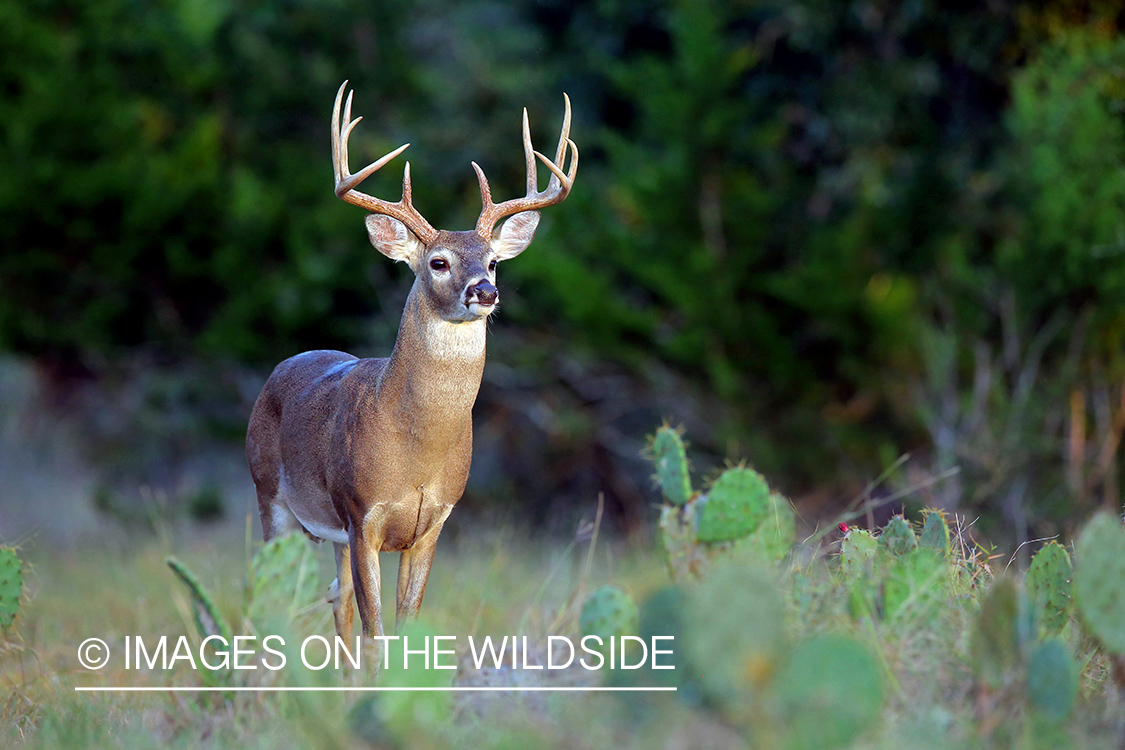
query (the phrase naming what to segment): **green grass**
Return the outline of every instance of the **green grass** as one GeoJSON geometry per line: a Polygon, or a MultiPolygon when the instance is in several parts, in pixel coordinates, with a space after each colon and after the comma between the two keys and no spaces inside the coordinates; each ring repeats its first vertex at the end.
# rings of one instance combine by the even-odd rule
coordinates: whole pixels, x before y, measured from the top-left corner
{"type": "MultiPolygon", "coordinates": [[[[14,628],[2,636],[0,676],[0,742],[33,747],[360,747],[599,748],[808,746],[808,735],[792,728],[826,720],[815,706],[820,668],[799,662],[829,645],[858,659],[871,653],[882,686],[878,713],[847,746],[863,748],[1117,747],[1125,721],[1122,698],[1115,693],[1109,662],[1073,616],[1063,627],[1062,639],[1078,663],[1080,691],[1074,713],[1063,723],[1042,722],[1028,706],[1019,669],[1005,673],[999,689],[981,690],[971,642],[983,595],[1007,560],[991,559],[955,535],[952,562],[932,587],[927,579],[894,610],[856,617],[839,561],[839,541],[809,542],[773,568],[735,558],[733,566],[719,566],[700,583],[680,584],[685,595],[655,620],[691,643],[676,641],[678,694],[397,694],[329,693],[95,694],[74,692],[75,685],[205,685],[204,674],[181,668],[171,673],[125,670],[119,657],[94,675],[78,668],[77,645],[90,636],[101,637],[119,656],[126,636],[187,635],[198,642],[186,590],[165,565],[166,555],[175,553],[211,592],[238,635],[254,632],[245,617],[245,585],[249,551],[241,539],[178,538],[166,532],[124,550],[92,549],[55,551],[29,546],[26,595],[14,628]],[[782,593],[775,614],[758,611],[774,586],[782,593]],[[708,640],[722,636],[735,651],[708,655],[708,640]],[[781,626],[766,642],[752,630],[781,626]],[[723,690],[715,690],[716,669],[724,674],[723,690]]],[[[588,542],[552,546],[508,528],[487,535],[465,533],[439,549],[422,612],[428,632],[465,636],[526,634],[533,643],[550,634],[576,635],[583,597],[609,582],[627,591],[641,606],[642,631],[656,593],[670,584],[663,560],[652,550],[598,540],[591,556],[588,542]]],[[[372,676],[305,672],[292,666],[275,675],[262,670],[236,675],[229,684],[338,685],[368,683],[372,676]]],[[[320,602],[291,626],[296,634],[332,634],[330,607],[320,602]]],[[[392,612],[397,555],[383,557],[384,606],[392,612]]],[[[332,579],[331,554],[327,545],[315,549],[322,591],[332,579]]],[[[848,676],[830,649],[819,660],[840,671],[846,705],[848,676]]],[[[461,684],[482,684],[466,671],[442,676],[461,684]]],[[[527,678],[516,671],[495,678],[501,681],[527,678]]]]}

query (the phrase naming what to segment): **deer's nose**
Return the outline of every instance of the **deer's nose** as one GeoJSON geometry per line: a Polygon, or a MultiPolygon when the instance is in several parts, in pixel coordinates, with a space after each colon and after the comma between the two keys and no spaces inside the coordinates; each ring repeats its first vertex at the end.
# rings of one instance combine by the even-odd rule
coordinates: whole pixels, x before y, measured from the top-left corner
{"type": "Polygon", "coordinates": [[[470,300],[474,294],[479,305],[487,306],[495,304],[498,296],[498,291],[496,287],[487,280],[483,279],[468,289],[470,300]]]}

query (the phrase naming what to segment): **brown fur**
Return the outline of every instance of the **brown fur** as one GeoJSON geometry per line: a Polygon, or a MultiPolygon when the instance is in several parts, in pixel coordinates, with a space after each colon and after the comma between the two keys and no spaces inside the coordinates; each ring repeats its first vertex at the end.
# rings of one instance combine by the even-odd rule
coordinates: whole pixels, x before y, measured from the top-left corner
{"type": "Polygon", "coordinates": [[[338,576],[330,594],[340,635],[349,635],[352,622],[351,592],[354,587],[365,635],[381,635],[378,551],[402,551],[397,597],[397,619],[408,618],[418,613],[440,528],[463,492],[468,477],[472,446],[471,410],[479,388],[485,360],[484,337],[488,311],[472,316],[466,310],[471,288],[483,281],[495,282],[495,271],[487,268],[497,251],[474,232],[441,232],[427,248],[401,234],[386,217],[380,217],[371,239],[382,251],[393,254],[403,242],[415,245],[408,261],[418,274],[407,301],[391,357],[361,360],[342,352],[313,350],[279,363],[255,403],[247,435],[248,460],[257,491],[264,536],[268,539],[302,525],[313,537],[336,533],[347,537],[336,542],[338,576]],[[433,272],[429,262],[439,256],[450,265],[447,271],[433,272]]]}
{"type": "Polygon", "coordinates": [[[402,201],[389,203],[354,189],[360,182],[407,147],[401,147],[353,176],[347,166],[347,140],[358,120],[351,120],[351,94],[340,114],[346,83],[338,91],[333,113],[332,146],[337,196],[372,212],[365,219],[372,246],[391,259],[405,261],[416,274],[390,358],[360,359],[339,351],[311,351],[287,359],[275,368],[254,405],[247,433],[247,458],[255,484],[265,540],[300,528],[313,538],[333,540],[338,575],[329,590],[338,635],[348,637],[353,627],[353,591],[365,636],[382,636],[379,551],[401,551],[397,588],[396,625],[418,613],[441,528],[465,489],[472,454],[472,410],[483,374],[487,317],[497,304],[495,264],[520,254],[532,240],[539,218],[537,210],[566,199],[577,170],[578,149],[569,138],[570,115],[569,98],[554,162],[532,149],[525,110],[523,133],[528,175],[528,196],[495,204],[482,170],[475,163],[484,207],[475,232],[436,231],[412,206],[408,163],[405,170],[402,201]],[[544,192],[536,189],[536,158],[553,173],[544,192]],[[567,150],[572,156],[569,174],[561,171],[567,150]],[[510,216],[496,231],[495,222],[510,216]]]}

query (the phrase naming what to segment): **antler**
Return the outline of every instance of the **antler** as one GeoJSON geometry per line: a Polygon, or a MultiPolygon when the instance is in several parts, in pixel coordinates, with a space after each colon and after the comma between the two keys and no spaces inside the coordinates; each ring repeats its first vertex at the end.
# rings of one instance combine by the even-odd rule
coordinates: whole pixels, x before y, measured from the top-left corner
{"type": "Polygon", "coordinates": [[[406,149],[410,144],[405,144],[362,169],[359,173],[351,174],[348,165],[348,139],[355,126],[361,121],[362,117],[351,120],[352,92],[349,92],[344,108],[343,121],[340,116],[341,104],[348,82],[344,81],[336,96],[332,120],[332,149],[336,195],[346,201],[372,212],[389,216],[401,222],[424,244],[429,244],[438,233],[413,206],[409,162],[405,164],[402,197],[400,201],[391,203],[355,190],[356,186],[406,149]]]}
{"type": "Polygon", "coordinates": [[[563,123],[555,157],[552,161],[532,148],[527,110],[523,110],[523,138],[527,175],[527,193],[525,197],[506,201],[498,205],[493,203],[489,184],[480,166],[474,161],[472,165],[477,174],[481,192],[483,208],[477,223],[476,231],[487,240],[491,239],[494,226],[500,219],[522,211],[537,210],[561,202],[569,194],[578,166],[578,150],[576,144],[568,138],[571,121],[571,110],[569,98],[564,92],[565,110],[563,123]],[[552,175],[545,190],[541,192],[537,190],[537,172],[536,157],[548,167],[552,175]],[[568,145],[572,155],[569,174],[563,172],[564,161],[568,145]]]}

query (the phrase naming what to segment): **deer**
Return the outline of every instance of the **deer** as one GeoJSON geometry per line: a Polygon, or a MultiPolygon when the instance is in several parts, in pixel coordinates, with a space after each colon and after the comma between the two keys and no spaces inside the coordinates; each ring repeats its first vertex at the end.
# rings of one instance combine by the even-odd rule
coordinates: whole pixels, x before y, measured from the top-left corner
{"type": "Polygon", "coordinates": [[[301,531],[317,542],[327,540],[333,544],[337,576],[327,591],[337,635],[348,640],[353,628],[353,603],[358,606],[365,646],[384,637],[380,599],[380,551],[400,552],[396,597],[396,631],[418,615],[441,529],[466,488],[472,453],[472,412],[484,371],[487,322],[499,303],[496,264],[520,255],[532,241],[541,209],[560,203],[569,195],[577,172],[578,148],[570,138],[571,105],[564,93],[565,113],[554,160],[532,148],[527,110],[523,109],[523,144],[526,166],[526,196],[495,203],[484,170],[474,161],[483,206],[474,231],[437,231],[413,206],[409,161],[405,164],[401,200],[392,203],[356,190],[357,186],[409,147],[406,143],[352,175],[349,168],[348,139],[362,117],[352,118],[353,89],[340,110],[347,81],[337,91],[332,115],[331,142],[336,196],[369,212],[364,219],[371,244],[385,257],[408,264],[415,277],[406,301],[392,352],[387,358],[360,358],[337,350],[308,351],[286,359],[273,370],[252,407],[246,438],[247,459],[256,491],[264,539],[301,531]],[[537,159],[552,173],[545,189],[538,189],[537,159]]]}

